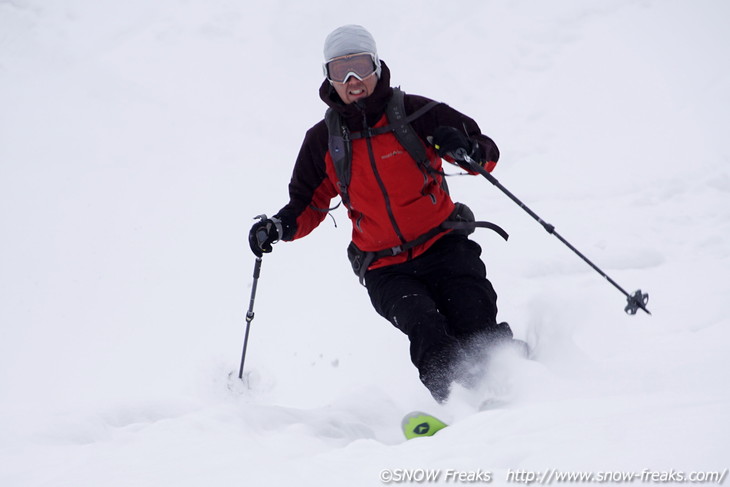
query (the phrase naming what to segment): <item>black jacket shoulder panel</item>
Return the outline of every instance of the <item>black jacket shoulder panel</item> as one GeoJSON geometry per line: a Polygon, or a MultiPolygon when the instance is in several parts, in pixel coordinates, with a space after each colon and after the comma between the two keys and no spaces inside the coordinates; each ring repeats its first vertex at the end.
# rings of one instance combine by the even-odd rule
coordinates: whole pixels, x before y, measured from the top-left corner
{"type": "Polygon", "coordinates": [[[328,132],[325,122],[322,120],[307,130],[296,160],[289,185],[290,202],[275,215],[281,219],[284,230],[283,240],[290,240],[296,232],[296,219],[311,205],[314,194],[317,189],[327,177],[325,159],[328,148],[328,132]]]}

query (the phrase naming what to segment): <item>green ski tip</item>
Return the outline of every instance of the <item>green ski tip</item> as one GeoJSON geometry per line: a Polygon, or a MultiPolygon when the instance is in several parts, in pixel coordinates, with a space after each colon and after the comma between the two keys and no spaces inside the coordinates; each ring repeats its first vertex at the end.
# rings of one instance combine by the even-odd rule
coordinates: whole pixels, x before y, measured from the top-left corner
{"type": "Polygon", "coordinates": [[[406,415],[402,421],[402,427],[405,437],[409,440],[415,438],[433,436],[434,434],[447,426],[447,424],[433,416],[419,411],[415,411],[406,415]]]}

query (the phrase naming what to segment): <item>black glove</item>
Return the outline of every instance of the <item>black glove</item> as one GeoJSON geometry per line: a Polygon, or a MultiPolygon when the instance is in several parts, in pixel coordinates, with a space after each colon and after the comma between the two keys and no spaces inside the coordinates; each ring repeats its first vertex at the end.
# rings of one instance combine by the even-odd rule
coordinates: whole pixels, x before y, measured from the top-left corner
{"type": "Polygon", "coordinates": [[[464,157],[459,154],[462,150],[474,160],[479,163],[483,161],[482,150],[478,143],[470,139],[461,131],[454,127],[448,126],[439,126],[434,132],[432,140],[433,145],[440,157],[448,156],[459,162],[464,162],[464,157]]]}
{"type": "Polygon", "coordinates": [[[268,253],[272,251],[272,244],[280,241],[281,221],[276,217],[269,219],[264,215],[260,215],[258,220],[252,227],[249,233],[249,242],[252,252],[258,257],[262,257],[263,253],[268,253]]]}

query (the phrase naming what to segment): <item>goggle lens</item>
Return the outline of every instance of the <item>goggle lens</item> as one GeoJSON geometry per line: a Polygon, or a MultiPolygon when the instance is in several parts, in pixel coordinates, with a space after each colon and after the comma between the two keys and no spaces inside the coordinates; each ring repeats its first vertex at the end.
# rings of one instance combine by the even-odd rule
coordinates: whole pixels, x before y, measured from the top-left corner
{"type": "Polygon", "coordinates": [[[335,82],[344,83],[351,75],[361,80],[373,74],[376,70],[375,62],[371,54],[366,53],[344,56],[329,61],[326,65],[327,78],[331,81],[335,82]]]}

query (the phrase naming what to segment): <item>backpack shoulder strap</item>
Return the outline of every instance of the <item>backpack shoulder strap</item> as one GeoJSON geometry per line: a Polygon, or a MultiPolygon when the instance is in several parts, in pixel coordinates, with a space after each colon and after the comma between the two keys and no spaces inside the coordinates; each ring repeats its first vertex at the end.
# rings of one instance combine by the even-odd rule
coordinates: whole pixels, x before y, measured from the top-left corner
{"type": "Polygon", "coordinates": [[[351,140],[348,129],[342,122],[341,115],[331,108],[328,108],[325,114],[325,122],[328,129],[328,147],[330,155],[332,159],[337,179],[337,185],[340,192],[343,203],[349,207],[349,200],[348,189],[351,177],[351,140]]]}
{"type": "Polygon", "coordinates": [[[412,127],[411,122],[436,106],[440,102],[431,101],[411,114],[406,116],[404,104],[405,93],[398,87],[393,87],[393,95],[386,108],[386,113],[389,124],[388,128],[392,130],[398,141],[407,151],[416,162],[424,167],[428,167],[431,164],[426,155],[426,151],[424,143],[418,136],[412,127]]]}

